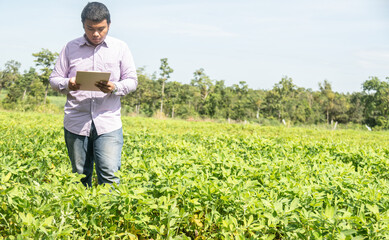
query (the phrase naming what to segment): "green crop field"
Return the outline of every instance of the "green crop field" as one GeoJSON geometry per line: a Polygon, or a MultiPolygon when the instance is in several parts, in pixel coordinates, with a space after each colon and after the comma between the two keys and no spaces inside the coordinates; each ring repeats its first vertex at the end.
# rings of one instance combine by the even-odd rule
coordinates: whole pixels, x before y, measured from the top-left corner
{"type": "Polygon", "coordinates": [[[108,186],[95,186],[86,190],[78,181],[80,177],[72,173],[63,138],[62,115],[8,112],[0,111],[0,239],[226,239],[388,239],[389,232],[389,134],[385,132],[292,128],[205,122],[194,122],[123,117],[124,141],[122,168],[120,172],[121,184],[112,189],[108,186]]]}

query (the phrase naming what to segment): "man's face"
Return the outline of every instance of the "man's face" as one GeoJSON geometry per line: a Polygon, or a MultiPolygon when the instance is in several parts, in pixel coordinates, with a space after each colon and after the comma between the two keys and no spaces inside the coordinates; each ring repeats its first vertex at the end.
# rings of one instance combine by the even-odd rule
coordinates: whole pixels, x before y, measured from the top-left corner
{"type": "Polygon", "coordinates": [[[92,45],[96,46],[102,42],[103,42],[108,32],[109,28],[110,25],[108,24],[106,19],[100,22],[95,22],[88,19],[87,18],[84,22],[84,30],[88,40],[92,45]]]}

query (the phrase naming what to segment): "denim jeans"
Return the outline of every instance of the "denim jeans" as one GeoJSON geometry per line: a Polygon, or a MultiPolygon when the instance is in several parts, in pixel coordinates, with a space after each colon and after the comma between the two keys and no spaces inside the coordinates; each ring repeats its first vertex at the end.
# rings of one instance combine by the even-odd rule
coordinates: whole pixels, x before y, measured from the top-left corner
{"type": "Polygon", "coordinates": [[[65,129],[65,140],[68,151],[69,159],[70,157],[73,172],[87,175],[80,180],[84,185],[90,187],[92,182],[93,166],[95,164],[96,171],[98,182],[98,184],[102,184],[106,183],[111,184],[115,182],[119,185],[119,179],[114,173],[120,170],[121,162],[121,152],[123,144],[123,137],[122,128],[109,133],[98,135],[95,128],[94,123],[92,123],[90,134],[90,136],[82,136],[74,134],[65,129]]]}

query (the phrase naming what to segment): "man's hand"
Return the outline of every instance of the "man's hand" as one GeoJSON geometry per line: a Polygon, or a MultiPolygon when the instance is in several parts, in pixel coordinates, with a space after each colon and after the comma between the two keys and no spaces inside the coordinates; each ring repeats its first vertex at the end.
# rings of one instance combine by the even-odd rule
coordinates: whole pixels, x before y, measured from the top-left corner
{"type": "Polygon", "coordinates": [[[80,89],[80,84],[76,84],[75,77],[73,77],[69,79],[68,88],[73,91],[76,91],[80,89]]]}
{"type": "Polygon", "coordinates": [[[112,82],[108,81],[100,81],[96,83],[95,86],[99,88],[102,92],[107,93],[109,93],[115,90],[115,86],[112,82]]]}

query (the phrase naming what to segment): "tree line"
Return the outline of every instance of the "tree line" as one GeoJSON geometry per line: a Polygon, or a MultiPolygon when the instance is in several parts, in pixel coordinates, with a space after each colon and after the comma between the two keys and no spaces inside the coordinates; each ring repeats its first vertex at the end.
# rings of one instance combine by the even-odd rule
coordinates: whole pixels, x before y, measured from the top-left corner
{"type": "MultiPolygon", "coordinates": [[[[370,128],[381,129],[389,129],[389,77],[383,81],[373,76],[362,83],[362,91],[350,93],[339,93],[332,90],[331,83],[326,80],[318,84],[319,90],[315,91],[294,85],[292,78],[285,76],[269,90],[252,90],[244,80],[227,87],[224,80],[213,80],[208,76],[203,68],[194,71],[193,76],[189,84],[168,80],[175,70],[169,66],[167,58],[163,58],[158,72],[149,75],[144,68],[138,68],[138,87],[136,91],[122,98],[123,111],[149,117],[159,115],[174,118],[183,118],[222,119],[238,121],[249,121],[263,123],[279,122],[295,124],[331,124],[336,122],[346,124],[352,123],[365,125],[370,128]]],[[[1,101],[4,108],[12,109],[16,104],[30,107],[38,105],[47,105],[47,95],[58,95],[49,86],[49,77],[58,54],[45,49],[41,51],[33,54],[36,69],[32,67],[21,75],[19,71],[21,64],[15,60],[8,61],[0,71],[0,91],[7,88],[7,96],[1,101]]]]}

